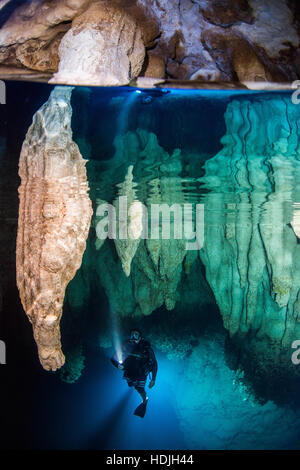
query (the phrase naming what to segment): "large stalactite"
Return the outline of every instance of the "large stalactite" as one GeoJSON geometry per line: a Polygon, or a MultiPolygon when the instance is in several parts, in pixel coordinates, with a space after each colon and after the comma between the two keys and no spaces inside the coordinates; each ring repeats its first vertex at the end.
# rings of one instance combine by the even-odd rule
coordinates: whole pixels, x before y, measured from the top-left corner
{"type": "Polygon", "coordinates": [[[19,191],[20,200],[16,258],[17,268],[17,283],[23,307],[33,326],[34,337],[37,343],[40,361],[46,370],[55,370],[64,364],[64,356],[61,350],[60,331],[59,327],[66,287],[80,266],[85,248],[92,214],[91,202],[88,196],[88,185],[84,160],[72,139],[71,122],[72,109],[70,103],[72,87],[56,87],[52,92],[47,102],[36,112],[23,144],[19,164],[19,173],[21,180],[19,191]]]}

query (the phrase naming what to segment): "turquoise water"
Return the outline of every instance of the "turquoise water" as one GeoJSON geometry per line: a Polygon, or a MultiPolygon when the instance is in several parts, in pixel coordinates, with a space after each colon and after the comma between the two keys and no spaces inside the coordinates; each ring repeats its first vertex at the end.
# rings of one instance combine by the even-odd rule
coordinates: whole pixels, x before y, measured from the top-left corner
{"type": "MultiPolygon", "coordinates": [[[[6,341],[9,355],[5,371],[7,415],[12,420],[8,429],[22,416],[17,437],[8,432],[4,446],[33,448],[198,449],[292,449],[299,447],[299,365],[292,361],[293,343],[300,338],[300,248],[300,189],[300,106],[293,103],[291,92],[144,90],[129,88],[74,88],[71,97],[71,121],[72,137],[84,159],[88,160],[86,168],[93,214],[81,267],[67,288],[61,322],[62,346],[67,363],[56,373],[44,372],[39,364],[30,326],[21,307],[15,283],[15,242],[18,214],[18,162],[22,144],[35,112],[47,101],[53,86],[12,82],[7,84],[7,104],[1,110],[0,134],[2,171],[0,179],[2,286],[1,338],[6,341]],[[154,204],[177,205],[182,212],[186,204],[191,206],[192,230],[196,230],[196,204],[201,208],[203,219],[199,229],[203,246],[187,250],[187,239],[173,236],[180,224],[174,213],[170,215],[170,239],[140,238],[126,242],[119,237],[102,240],[96,227],[104,219],[96,213],[103,202],[119,210],[119,196],[126,196],[129,204],[135,203],[135,220],[139,221],[141,204],[148,210],[147,226],[149,231],[154,218],[150,210],[154,204]],[[112,368],[109,358],[128,335],[131,327],[139,327],[155,349],[159,368],[156,386],[149,391],[149,403],[146,417],[141,421],[132,414],[140,398],[125,383],[120,372],[112,368]],[[25,402],[19,388],[24,383],[25,402]],[[12,389],[17,409],[10,398],[12,389]],[[31,432],[24,438],[27,426],[31,432]]],[[[158,220],[162,230],[164,216],[158,220]]]]}

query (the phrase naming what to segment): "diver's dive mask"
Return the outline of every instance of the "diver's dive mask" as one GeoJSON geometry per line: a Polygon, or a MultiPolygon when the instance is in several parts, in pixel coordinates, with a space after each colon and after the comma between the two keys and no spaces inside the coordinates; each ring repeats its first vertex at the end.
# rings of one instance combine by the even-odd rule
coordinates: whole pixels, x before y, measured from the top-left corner
{"type": "Polygon", "coordinates": [[[137,343],[140,340],[141,336],[140,332],[138,331],[133,330],[131,333],[131,335],[130,340],[137,343]]]}

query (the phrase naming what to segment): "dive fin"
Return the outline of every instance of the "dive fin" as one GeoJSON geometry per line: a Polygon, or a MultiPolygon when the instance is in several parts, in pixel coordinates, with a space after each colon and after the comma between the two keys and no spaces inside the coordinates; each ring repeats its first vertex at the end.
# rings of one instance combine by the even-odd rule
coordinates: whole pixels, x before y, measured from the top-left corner
{"type": "Polygon", "coordinates": [[[114,366],[114,367],[118,368],[119,364],[119,363],[116,359],[112,357],[110,360],[111,362],[114,366]]]}
{"type": "Polygon", "coordinates": [[[135,409],[134,414],[134,415],[138,416],[142,418],[145,416],[148,401],[148,397],[145,402],[143,402],[135,409]]]}

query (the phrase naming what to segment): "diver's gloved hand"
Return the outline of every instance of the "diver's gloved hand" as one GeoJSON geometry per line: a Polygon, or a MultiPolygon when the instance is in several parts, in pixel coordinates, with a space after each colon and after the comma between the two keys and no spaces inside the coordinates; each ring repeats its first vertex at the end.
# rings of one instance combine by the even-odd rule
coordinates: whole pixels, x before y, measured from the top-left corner
{"type": "Polygon", "coordinates": [[[124,365],[119,363],[118,365],[118,369],[123,370],[124,369],[124,365]]]}
{"type": "Polygon", "coordinates": [[[155,380],[152,379],[149,384],[149,388],[152,388],[155,384],[155,380]]]}

